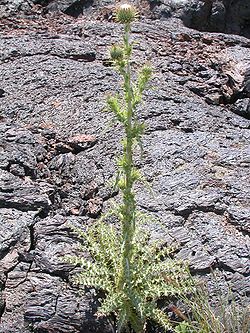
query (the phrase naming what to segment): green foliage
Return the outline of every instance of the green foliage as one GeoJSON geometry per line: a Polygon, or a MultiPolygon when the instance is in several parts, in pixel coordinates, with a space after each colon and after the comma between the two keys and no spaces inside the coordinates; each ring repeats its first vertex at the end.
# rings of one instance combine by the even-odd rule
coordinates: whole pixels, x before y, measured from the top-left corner
{"type": "Polygon", "coordinates": [[[196,331],[194,331],[192,327],[188,322],[184,321],[180,323],[175,329],[175,333],[196,333],[196,331]]]}
{"type": "Polygon", "coordinates": [[[186,268],[181,262],[171,259],[170,254],[171,250],[162,244],[150,241],[150,235],[142,226],[144,218],[143,214],[137,211],[136,206],[135,194],[133,189],[136,182],[144,179],[139,170],[135,167],[133,159],[133,152],[136,144],[141,144],[141,140],[145,127],[138,119],[136,111],[152,74],[152,70],[148,65],[143,66],[137,75],[137,80],[133,83],[130,58],[133,50],[130,40],[130,23],[137,16],[133,7],[124,4],[117,12],[117,20],[124,24],[123,45],[113,45],[110,51],[110,56],[114,66],[123,79],[123,94],[107,97],[107,106],[109,110],[123,127],[125,135],[122,141],[123,155],[117,160],[118,172],[115,184],[122,196],[121,202],[109,215],[114,215],[119,223],[114,225],[108,223],[104,217],[86,230],[87,232],[77,231],[83,242],[83,252],[87,254],[86,258],[71,257],[67,258],[72,264],[79,265],[83,271],[75,277],[75,282],[82,286],[93,287],[103,292],[105,296],[99,309],[99,315],[116,315],[116,332],[128,331],[139,333],[144,332],[148,320],[154,321],[165,329],[169,329],[172,325],[166,313],[158,308],[157,303],[159,299],[183,295],[190,291],[193,287],[186,268]]]}
{"type": "Polygon", "coordinates": [[[98,311],[99,315],[106,315],[115,314],[117,318],[117,332],[121,332],[129,323],[135,332],[143,332],[147,320],[151,319],[166,329],[171,327],[170,321],[166,314],[161,310],[157,308],[157,300],[185,294],[193,287],[188,278],[189,274],[183,263],[175,261],[170,258],[171,249],[167,247],[160,247],[160,244],[149,242],[150,235],[143,227],[136,227],[131,248],[132,249],[129,263],[126,259],[126,265],[124,270],[123,262],[124,240],[120,230],[114,225],[98,221],[94,225],[90,226],[86,232],[78,231],[82,241],[84,251],[89,254],[89,257],[69,257],[68,261],[75,265],[81,266],[82,270],[75,278],[75,283],[85,286],[94,287],[105,292],[105,298],[101,302],[101,306],[98,311]]]}

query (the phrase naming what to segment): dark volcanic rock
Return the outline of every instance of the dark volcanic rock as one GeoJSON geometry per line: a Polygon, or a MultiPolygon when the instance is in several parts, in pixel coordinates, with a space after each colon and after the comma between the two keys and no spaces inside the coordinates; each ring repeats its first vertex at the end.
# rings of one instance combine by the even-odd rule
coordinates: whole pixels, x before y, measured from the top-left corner
{"type": "Polygon", "coordinates": [[[107,332],[111,332],[107,323],[103,321],[99,323],[94,316],[97,304],[93,303],[93,295],[80,296],[78,290],[69,289],[68,284],[58,277],[40,273],[26,272],[30,269],[30,264],[19,264],[14,271],[8,274],[8,281],[4,295],[7,300],[5,307],[5,313],[2,318],[0,331],[3,333],[15,332],[22,333],[30,332],[31,329],[37,332],[51,332],[55,331],[64,333],[69,332],[73,333],[78,332],[90,333],[95,332],[100,333],[107,332]]]}
{"type": "Polygon", "coordinates": [[[0,207],[19,209],[21,211],[48,211],[51,203],[50,202],[49,197],[53,190],[52,186],[44,182],[38,182],[35,180],[37,176],[37,159],[42,159],[45,155],[44,142],[41,136],[34,136],[31,131],[2,122],[0,125],[1,151],[0,166],[0,207]]]}
{"type": "Polygon", "coordinates": [[[43,210],[47,211],[49,209],[50,203],[48,196],[53,190],[48,184],[43,183],[37,184],[28,179],[22,180],[15,176],[3,170],[0,170],[0,184],[1,188],[0,195],[0,207],[10,208],[14,208],[18,209],[22,211],[35,210],[39,211],[43,210]]]}
{"type": "Polygon", "coordinates": [[[234,1],[228,0],[163,0],[156,1],[154,0],[149,0],[152,12],[154,13],[155,17],[162,19],[166,19],[173,17],[181,18],[186,26],[202,31],[219,32],[223,32],[233,34],[238,34],[250,38],[250,24],[249,22],[250,6],[249,2],[244,0],[238,0],[234,1]]]}
{"type": "Polygon", "coordinates": [[[206,31],[223,32],[242,35],[250,38],[250,25],[249,21],[250,9],[250,5],[248,1],[242,0],[230,1],[232,0],[223,0],[211,1],[199,0],[191,2],[191,3],[183,16],[184,21],[188,26],[199,30],[206,31]]]}
{"type": "Polygon", "coordinates": [[[65,217],[56,215],[53,219],[48,217],[37,222],[34,228],[34,237],[36,244],[35,248],[34,265],[33,270],[40,271],[50,274],[55,275],[61,276],[62,278],[66,278],[72,269],[72,265],[67,264],[62,257],[65,255],[74,253],[74,247],[76,253],[77,245],[75,241],[75,237],[71,238],[73,234],[70,229],[68,221],[65,217]]]}
{"type": "MultiPolygon", "coordinates": [[[[74,17],[77,17],[83,13],[84,9],[90,6],[93,4],[93,0],[53,0],[48,3],[47,7],[46,7],[48,11],[59,11],[64,12],[64,13],[74,17]]],[[[40,1],[37,2],[40,3],[40,1]]]]}
{"type": "MultiPolygon", "coordinates": [[[[109,21],[108,17],[96,15],[99,20],[94,20],[93,11],[89,17],[68,20],[65,15],[30,20],[14,18],[12,22],[22,28],[16,29],[8,24],[0,39],[1,112],[0,125],[0,281],[3,291],[0,303],[1,333],[27,333],[32,329],[36,332],[111,332],[110,326],[94,316],[97,302],[91,292],[80,295],[72,283],[72,278],[77,269],[64,262],[63,255],[79,253],[78,242],[69,224],[83,228],[111,204],[109,198],[117,196],[110,184],[115,172],[115,161],[120,148],[121,128],[116,125],[110,128],[111,115],[102,112],[106,94],[118,90],[120,79],[110,66],[106,47],[118,41],[121,27],[109,21]]],[[[189,261],[192,273],[206,279],[214,301],[218,298],[215,283],[209,269],[213,268],[223,292],[231,288],[238,302],[244,304],[244,297],[249,294],[249,192],[249,131],[250,123],[246,114],[236,111],[249,105],[249,39],[238,36],[197,32],[184,27],[179,19],[149,21],[145,18],[133,26],[133,38],[139,42],[135,44],[135,63],[152,62],[155,74],[145,98],[145,103],[138,111],[138,118],[146,122],[147,128],[143,143],[143,162],[136,153],[136,163],[152,187],[154,196],[138,185],[138,203],[141,209],[156,215],[169,230],[168,236],[157,224],[151,226],[153,237],[179,245],[176,255],[189,261]]],[[[169,11],[180,17],[185,3],[176,1],[169,11]]],[[[159,3],[151,2],[151,10],[156,13],[159,3]]],[[[216,7],[218,15],[222,15],[220,7],[216,7]]],[[[43,1],[40,5],[47,6],[49,2],[43,1]]],[[[161,1],[166,6],[171,2],[161,1]]]]}
{"type": "MultiPolygon", "coordinates": [[[[1,320],[1,333],[18,332],[24,333],[29,332],[31,328],[38,332],[50,332],[54,331],[61,332],[110,332],[109,324],[103,320],[97,321],[94,315],[96,311],[98,303],[91,292],[85,293],[85,296],[79,294],[78,290],[74,288],[69,288],[68,277],[74,267],[65,263],[63,256],[67,254],[72,254],[77,251],[77,243],[70,230],[67,220],[61,216],[56,216],[53,219],[49,218],[33,223],[32,234],[31,238],[27,235],[26,239],[27,245],[32,245],[32,249],[28,247],[23,250],[20,244],[15,244],[15,249],[5,257],[2,261],[7,278],[4,282],[5,288],[3,294],[5,301],[5,310],[1,320]],[[14,256],[18,250],[18,256],[14,262],[14,256]]],[[[72,224],[80,226],[79,221],[72,221],[72,224]]],[[[25,235],[23,231],[22,235],[23,239],[25,235]]]]}
{"type": "Polygon", "coordinates": [[[77,17],[81,15],[89,9],[101,7],[111,5],[109,4],[114,4],[114,0],[106,0],[102,1],[90,0],[2,0],[1,3],[0,14],[0,18],[8,17],[14,15],[22,15],[23,17],[36,16],[40,14],[44,15],[48,13],[65,13],[65,14],[73,17],[77,17]]]}
{"type": "Polygon", "coordinates": [[[1,280],[4,279],[5,280],[4,274],[11,270],[18,263],[18,259],[20,254],[29,251],[31,246],[30,241],[30,230],[34,222],[35,214],[30,212],[22,212],[18,210],[12,209],[8,209],[0,208],[0,226],[1,232],[0,241],[1,265],[0,272],[1,280]]]}
{"type": "Polygon", "coordinates": [[[0,14],[0,18],[14,13],[19,11],[26,10],[30,10],[31,4],[32,6],[32,1],[30,0],[1,0],[0,14]]]}

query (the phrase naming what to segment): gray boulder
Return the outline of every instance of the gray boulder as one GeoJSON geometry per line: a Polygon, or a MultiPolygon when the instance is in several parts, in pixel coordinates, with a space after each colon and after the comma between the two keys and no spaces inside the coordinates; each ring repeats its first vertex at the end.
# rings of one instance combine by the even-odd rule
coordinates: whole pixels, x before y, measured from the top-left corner
{"type": "Polygon", "coordinates": [[[235,1],[227,0],[163,0],[157,1],[149,0],[152,11],[157,18],[166,19],[170,17],[176,17],[181,18],[186,26],[203,31],[218,32],[222,32],[242,35],[250,38],[250,27],[249,22],[250,8],[248,2],[244,0],[237,0],[235,1]]]}

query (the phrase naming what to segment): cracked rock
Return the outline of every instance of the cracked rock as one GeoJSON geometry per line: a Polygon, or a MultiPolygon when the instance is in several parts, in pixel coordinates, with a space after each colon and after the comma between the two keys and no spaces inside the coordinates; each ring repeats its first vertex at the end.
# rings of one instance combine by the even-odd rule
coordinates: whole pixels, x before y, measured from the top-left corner
{"type": "MultiPolygon", "coordinates": [[[[81,291],[72,283],[74,275],[79,269],[65,262],[63,257],[68,254],[79,254],[78,239],[69,227],[70,223],[83,230],[97,218],[102,211],[106,212],[119,196],[112,186],[116,173],[116,161],[122,149],[120,144],[123,133],[118,123],[110,126],[112,115],[103,112],[106,96],[114,92],[120,93],[120,79],[108,62],[107,47],[120,41],[121,26],[112,21],[112,8],[107,8],[113,1],[85,2],[84,15],[77,18],[57,12],[45,14],[48,1],[39,1],[28,17],[22,8],[0,22],[0,63],[1,85],[0,148],[0,256],[2,300],[0,307],[1,324],[0,333],[56,332],[91,333],[95,332],[108,333],[113,331],[108,323],[95,316],[98,301],[92,290],[81,291]]],[[[190,1],[165,0],[143,5],[140,21],[134,24],[133,33],[135,57],[132,66],[138,67],[144,62],[151,62],[154,67],[154,76],[144,96],[144,103],[137,111],[138,120],[146,123],[141,161],[139,148],[135,153],[136,165],[144,176],[154,195],[140,183],[135,189],[138,205],[143,212],[152,214],[151,237],[177,247],[175,253],[177,257],[188,260],[192,273],[206,281],[213,305],[219,298],[211,268],[219,276],[218,283],[223,295],[227,295],[228,286],[239,304],[244,304],[245,294],[249,295],[249,178],[249,119],[235,111],[241,102],[248,103],[249,40],[244,37],[191,30],[183,26],[180,17],[190,5],[190,1]],[[160,223],[154,223],[156,216],[160,223]]],[[[210,12],[202,6],[196,10],[194,5],[193,9],[201,22],[216,25],[222,12],[221,6],[214,6],[210,12]]],[[[61,6],[68,5],[74,13],[76,1],[60,1],[61,6]]],[[[50,1],[51,5],[59,5],[59,1],[50,1]]],[[[19,0],[28,3],[32,1],[19,0]]]]}

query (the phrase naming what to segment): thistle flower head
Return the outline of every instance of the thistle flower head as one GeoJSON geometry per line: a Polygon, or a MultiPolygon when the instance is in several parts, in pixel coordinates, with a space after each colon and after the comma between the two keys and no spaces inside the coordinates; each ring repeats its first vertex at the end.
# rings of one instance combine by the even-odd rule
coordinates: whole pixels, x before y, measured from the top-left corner
{"type": "Polygon", "coordinates": [[[120,46],[114,45],[113,45],[110,50],[110,54],[111,60],[115,61],[119,61],[118,62],[123,60],[124,55],[124,51],[123,50],[120,46]]]}
{"type": "Polygon", "coordinates": [[[117,8],[115,17],[116,21],[123,24],[127,24],[132,22],[133,21],[138,17],[138,13],[135,8],[132,5],[128,4],[122,4],[117,8]]]}

